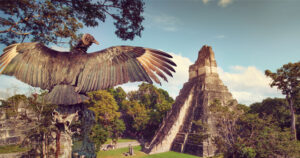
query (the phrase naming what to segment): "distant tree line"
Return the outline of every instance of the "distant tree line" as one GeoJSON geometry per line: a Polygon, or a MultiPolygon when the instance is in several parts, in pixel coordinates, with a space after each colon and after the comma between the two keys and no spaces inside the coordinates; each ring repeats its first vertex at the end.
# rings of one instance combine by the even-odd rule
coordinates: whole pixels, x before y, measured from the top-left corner
{"type": "MultiPolygon", "coordinates": [[[[288,104],[285,99],[275,98],[274,99],[268,98],[261,102],[255,103],[249,106],[239,104],[238,106],[222,106],[218,100],[215,101],[211,104],[210,109],[217,120],[217,124],[220,135],[212,140],[215,142],[219,150],[218,152],[222,153],[224,157],[253,158],[276,157],[280,156],[285,157],[300,157],[300,141],[295,141],[290,131],[290,115],[289,111],[286,107],[288,104]]],[[[297,117],[300,117],[300,104],[296,106],[297,112],[297,117]]],[[[296,128],[300,130],[300,124],[297,122],[296,128]]],[[[296,135],[300,135],[299,131],[296,135]]]]}
{"type": "MultiPolygon", "coordinates": [[[[249,107],[244,105],[232,106],[229,103],[228,106],[221,106],[220,102],[217,100],[211,103],[210,110],[217,120],[217,124],[220,136],[214,138],[214,141],[217,145],[220,153],[224,153],[224,157],[252,158],[256,157],[260,158],[267,157],[300,157],[300,141],[298,140],[300,137],[300,125],[299,121],[300,115],[300,62],[295,63],[289,63],[284,65],[275,72],[273,73],[269,70],[265,70],[265,74],[272,79],[270,86],[278,88],[285,95],[285,99],[277,98],[268,98],[260,102],[252,104],[249,107]]],[[[200,134],[206,132],[199,131],[200,134]]],[[[199,122],[195,122],[196,125],[200,123],[199,122]]]]}

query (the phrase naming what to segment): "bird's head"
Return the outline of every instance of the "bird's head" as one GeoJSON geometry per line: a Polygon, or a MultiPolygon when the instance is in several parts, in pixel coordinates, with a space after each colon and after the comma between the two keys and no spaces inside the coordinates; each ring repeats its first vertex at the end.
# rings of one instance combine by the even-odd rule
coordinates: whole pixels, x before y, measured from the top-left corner
{"type": "Polygon", "coordinates": [[[83,35],[81,39],[83,43],[84,44],[88,46],[89,46],[94,43],[98,45],[99,45],[99,42],[96,40],[95,39],[93,36],[87,33],[83,35]]]}

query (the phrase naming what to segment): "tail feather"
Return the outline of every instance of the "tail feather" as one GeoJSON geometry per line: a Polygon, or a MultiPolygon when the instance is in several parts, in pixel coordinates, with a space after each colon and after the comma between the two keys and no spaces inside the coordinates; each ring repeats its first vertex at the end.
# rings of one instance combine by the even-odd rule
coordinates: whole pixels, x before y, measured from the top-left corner
{"type": "Polygon", "coordinates": [[[46,101],[52,104],[61,105],[69,105],[78,104],[83,102],[89,98],[84,95],[76,93],[75,91],[75,87],[68,85],[56,85],[46,96],[46,101]]]}

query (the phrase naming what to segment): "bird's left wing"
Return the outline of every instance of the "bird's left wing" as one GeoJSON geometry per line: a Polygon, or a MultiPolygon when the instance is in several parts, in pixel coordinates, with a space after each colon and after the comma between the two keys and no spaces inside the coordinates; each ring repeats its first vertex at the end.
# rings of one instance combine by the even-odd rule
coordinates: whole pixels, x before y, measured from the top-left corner
{"type": "Polygon", "coordinates": [[[177,65],[171,60],[172,56],[164,52],[158,50],[140,47],[124,46],[115,46],[96,52],[87,54],[88,56],[85,64],[83,69],[78,77],[77,82],[78,91],[82,93],[111,87],[128,82],[143,81],[147,82],[152,83],[152,79],[156,82],[160,84],[161,82],[157,76],[167,81],[165,74],[172,76],[172,72],[176,72],[173,67],[177,65]]]}

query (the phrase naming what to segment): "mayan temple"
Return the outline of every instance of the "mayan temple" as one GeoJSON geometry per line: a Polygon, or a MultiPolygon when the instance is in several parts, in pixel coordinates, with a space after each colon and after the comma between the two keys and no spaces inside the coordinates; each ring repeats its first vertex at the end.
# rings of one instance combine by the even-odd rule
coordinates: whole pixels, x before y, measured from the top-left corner
{"type": "Polygon", "coordinates": [[[237,101],[233,99],[231,94],[221,80],[217,72],[217,64],[211,47],[204,45],[198,53],[198,58],[195,63],[189,67],[189,80],[184,85],[176,99],[170,111],[165,118],[159,129],[150,143],[145,149],[147,153],[151,154],[169,151],[181,152],[205,157],[214,156],[217,151],[216,145],[214,145],[212,138],[218,135],[216,124],[216,121],[212,115],[208,108],[213,101],[218,99],[224,107],[230,102],[237,105],[237,101]],[[193,122],[198,120],[201,120],[206,126],[206,133],[211,136],[198,142],[194,140],[199,136],[195,131],[196,127],[193,122]]]}

